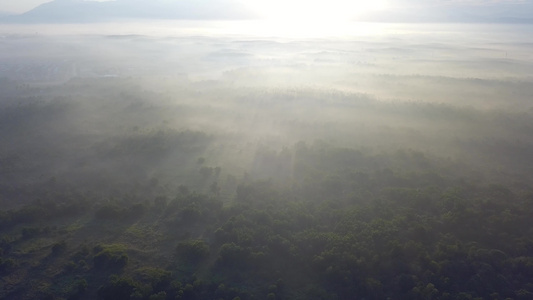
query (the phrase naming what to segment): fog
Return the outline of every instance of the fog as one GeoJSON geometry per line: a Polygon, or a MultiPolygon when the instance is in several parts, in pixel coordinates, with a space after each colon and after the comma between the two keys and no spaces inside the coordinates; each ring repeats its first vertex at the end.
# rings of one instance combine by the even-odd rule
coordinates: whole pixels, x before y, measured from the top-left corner
{"type": "Polygon", "coordinates": [[[320,164],[326,156],[341,173],[355,166],[360,170],[401,170],[408,173],[427,172],[475,183],[490,184],[507,184],[517,191],[528,191],[533,175],[533,44],[532,25],[432,24],[348,24],[341,30],[299,33],[255,21],[225,22],[180,21],[168,22],[30,26],[26,25],[7,25],[0,28],[0,204],[6,209],[16,209],[50,194],[51,190],[64,192],[83,191],[108,199],[116,197],[132,201],[173,196],[185,187],[201,193],[213,193],[227,206],[233,202],[241,185],[263,180],[284,188],[306,188],[323,173],[338,174],[320,164]]]}
{"type": "MultiPolygon", "coordinates": [[[[202,142],[202,150],[194,155],[210,157],[209,162],[238,177],[251,169],[257,147],[266,147],[276,151],[302,141],[309,143],[320,140],[339,146],[372,148],[380,151],[396,149],[416,149],[447,158],[486,162],[481,158],[497,156],[497,161],[506,159],[483,145],[472,154],[473,144],[518,142],[527,147],[532,142],[530,133],[533,89],[533,59],[528,25],[428,25],[423,27],[416,25],[353,24],[353,34],[338,36],[327,35],[298,38],[272,31],[252,36],[249,29],[239,31],[239,26],[267,26],[252,22],[211,23],[190,21],[169,23],[84,25],[49,25],[41,32],[30,33],[29,27],[21,25],[3,29],[0,68],[5,87],[2,97],[3,117],[3,158],[21,154],[19,142],[29,143],[33,153],[23,160],[27,163],[45,160],[50,165],[35,174],[24,174],[26,180],[56,176],[86,175],[104,168],[109,172],[120,170],[113,164],[131,164],[112,158],[101,159],[98,149],[104,147],[112,148],[128,139],[143,139],[160,130],[174,134],[184,131],[201,132],[210,138],[202,142]],[[44,158],[47,152],[65,151],[58,161],[44,158]],[[27,126],[26,132],[16,133],[21,127],[10,122],[21,122],[27,126]],[[28,119],[26,110],[35,110],[35,119],[28,119]],[[85,160],[83,169],[73,165],[80,160],[85,160]],[[37,135],[29,140],[24,134],[37,135]]],[[[163,182],[177,182],[171,175],[173,168],[180,168],[180,151],[167,149],[165,153],[145,163],[142,156],[135,161],[142,176],[165,176],[163,182]]]]}

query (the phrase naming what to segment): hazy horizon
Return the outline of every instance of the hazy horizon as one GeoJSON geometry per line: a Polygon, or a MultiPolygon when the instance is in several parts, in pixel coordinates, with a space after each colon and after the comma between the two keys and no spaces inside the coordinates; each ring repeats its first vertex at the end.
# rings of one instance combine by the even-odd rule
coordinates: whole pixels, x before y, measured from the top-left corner
{"type": "Polygon", "coordinates": [[[26,0],[22,1],[0,1],[0,11],[22,16],[5,20],[19,22],[95,22],[133,18],[146,19],[202,19],[206,20],[223,19],[227,20],[246,19],[260,19],[296,22],[319,22],[360,21],[421,23],[434,22],[459,23],[468,22],[492,22],[501,23],[532,22],[533,1],[527,0],[494,1],[474,0],[447,1],[435,0],[429,1],[407,0],[352,1],[340,0],[327,1],[319,0],[308,1],[294,0],[283,1],[241,0],[217,0],[208,2],[188,0],[171,1],[167,0],[148,1],[130,0],[26,0]]]}

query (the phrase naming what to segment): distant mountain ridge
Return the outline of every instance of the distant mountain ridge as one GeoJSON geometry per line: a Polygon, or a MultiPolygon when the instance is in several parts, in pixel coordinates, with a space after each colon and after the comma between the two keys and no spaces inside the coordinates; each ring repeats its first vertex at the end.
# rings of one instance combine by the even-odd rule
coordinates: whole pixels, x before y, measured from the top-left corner
{"type": "Polygon", "coordinates": [[[194,0],[176,1],[172,2],[163,0],[153,0],[149,1],[137,0],[121,0],[102,2],[78,0],[54,0],[54,1],[43,4],[25,13],[18,15],[2,17],[3,22],[24,23],[68,23],[109,21],[119,19],[233,19],[242,19],[249,18],[250,14],[237,2],[233,0],[194,0]]]}
{"type": "Polygon", "coordinates": [[[35,22],[52,23],[56,22],[60,23],[65,22],[70,22],[99,21],[97,20],[105,19],[106,15],[110,15],[109,2],[99,2],[76,0],[56,0],[51,2],[45,3],[25,13],[9,18],[13,21],[26,23],[27,22],[35,22]]]}
{"type": "MultiPolygon", "coordinates": [[[[127,19],[253,19],[257,17],[243,5],[242,1],[236,0],[120,0],[102,2],[79,0],[55,0],[39,6],[25,13],[18,15],[13,15],[0,13],[0,23],[86,23],[127,19]]],[[[417,10],[403,9],[375,12],[358,21],[377,22],[415,22],[430,23],[441,22],[478,23],[524,23],[533,24],[533,19],[529,13],[533,8],[533,3],[520,6],[503,6],[499,7],[487,6],[479,6],[469,10],[451,6],[441,10],[431,10],[429,6],[417,10]]]]}

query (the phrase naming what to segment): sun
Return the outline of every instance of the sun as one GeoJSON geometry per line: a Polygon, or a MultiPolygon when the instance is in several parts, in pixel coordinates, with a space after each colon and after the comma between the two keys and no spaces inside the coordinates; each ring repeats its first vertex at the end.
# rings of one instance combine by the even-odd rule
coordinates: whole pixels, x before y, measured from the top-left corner
{"type": "Polygon", "coordinates": [[[377,34],[374,29],[367,30],[364,25],[360,23],[355,27],[353,22],[362,19],[368,14],[382,10],[387,10],[392,8],[388,5],[388,0],[247,0],[243,3],[257,16],[263,20],[255,26],[249,26],[245,29],[256,34],[260,34],[280,36],[295,37],[350,36],[356,34],[377,34]]]}
{"type": "Polygon", "coordinates": [[[387,8],[387,1],[385,0],[287,0],[250,0],[246,3],[255,13],[264,19],[301,22],[316,21],[347,21],[380,10],[387,8]]]}

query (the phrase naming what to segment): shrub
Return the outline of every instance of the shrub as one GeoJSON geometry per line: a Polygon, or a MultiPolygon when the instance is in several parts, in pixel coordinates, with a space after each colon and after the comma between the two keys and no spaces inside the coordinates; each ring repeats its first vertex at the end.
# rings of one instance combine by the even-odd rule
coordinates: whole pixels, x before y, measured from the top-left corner
{"type": "Polygon", "coordinates": [[[119,207],[115,205],[112,205],[108,204],[99,208],[95,213],[95,217],[98,219],[116,219],[120,217],[121,215],[121,211],[119,207]]]}
{"type": "Polygon", "coordinates": [[[0,258],[0,274],[3,274],[8,273],[12,271],[16,268],[17,264],[15,260],[11,259],[3,260],[0,258]]]}
{"type": "Polygon", "coordinates": [[[123,278],[113,277],[109,283],[99,288],[98,293],[99,298],[106,300],[129,300],[135,289],[139,287],[139,283],[134,281],[129,278],[123,278]]]}
{"type": "Polygon", "coordinates": [[[124,247],[120,245],[110,245],[104,246],[100,245],[95,247],[95,251],[96,253],[93,259],[95,268],[122,268],[126,266],[128,262],[129,258],[125,251],[124,247]]]}
{"type": "Polygon", "coordinates": [[[57,243],[52,246],[52,255],[57,255],[62,253],[66,251],[67,247],[65,240],[57,243]]]}
{"type": "Polygon", "coordinates": [[[179,258],[186,260],[194,264],[198,263],[204,259],[209,255],[209,247],[204,241],[200,240],[187,240],[189,241],[180,242],[176,248],[176,252],[179,258]]]}

